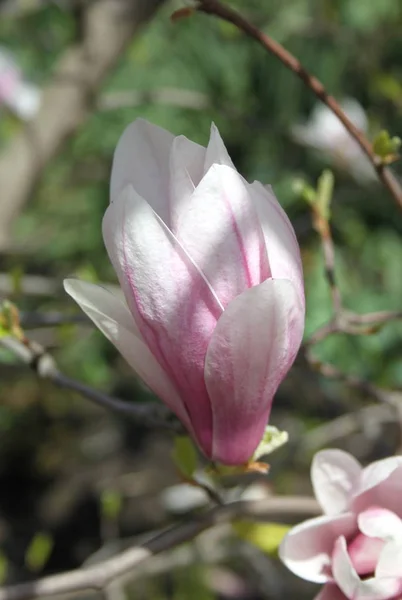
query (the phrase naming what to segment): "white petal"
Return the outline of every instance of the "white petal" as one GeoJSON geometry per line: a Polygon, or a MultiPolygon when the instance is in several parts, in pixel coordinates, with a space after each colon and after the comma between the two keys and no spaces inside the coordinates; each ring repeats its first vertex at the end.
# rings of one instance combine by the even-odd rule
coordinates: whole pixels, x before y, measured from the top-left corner
{"type": "Polygon", "coordinates": [[[169,225],[169,156],[174,137],[171,133],[142,119],[138,119],[126,128],[119,141],[115,150],[111,178],[110,191],[111,201],[117,201],[123,189],[130,183],[138,194],[144,198],[164,221],[169,225]]]}
{"type": "Polygon", "coordinates": [[[347,597],[354,600],[390,600],[402,591],[402,579],[373,577],[361,581],[352,564],[347,551],[347,544],[344,537],[340,537],[335,543],[332,565],[332,570],[334,578],[336,582],[347,597]]]}
{"type": "Polygon", "coordinates": [[[358,517],[358,525],[361,532],[369,537],[379,538],[383,540],[402,539],[402,521],[399,516],[389,510],[379,507],[372,507],[360,513],[358,517]]]}
{"type": "Polygon", "coordinates": [[[125,304],[111,294],[107,289],[91,283],[72,278],[64,280],[64,287],[67,293],[79,304],[82,309],[102,332],[116,347],[129,364],[154,393],[166,403],[177,415],[187,427],[189,426],[188,417],[182,402],[168,377],[154,357],[141,337],[133,318],[125,304]]]}
{"type": "Polygon", "coordinates": [[[380,555],[376,570],[376,577],[396,577],[400,578],[402,583],[402,539],[399,539],[386,544],[380,555]]]}
{"type": "Polygon", "coordinates": [[[315,495],[323,510],[326,514],[331,515],[338,514],[348,509],[354,491],[359,482],[359,478],[362,471],[361,464],[349,454],[343,451],[335,449],[319,451],[313,459],[311,470],[311,478],[315,495]]]}
{"type": "Polygon", "coordinates": [[[361,475],[360,482],[354,493],[356,499],[363,494],[366,496],[368,492],[372,492],[371,496],[373,496],[370,504],[377,504],[390,508],[388,505],[383,505],[382,502],[374,501],[374,497],[373,494],[378,492],[377,488],[386,482],[386,481],[398,467],[402,467],[402,456],[395,456],[377,461],[370,464],[364,468],[361,475]]]}
{"type": "Polygon", "coordinates": [[[235,168],[217,128],[213,122],[211,126],[210,139],[206,151],[204,170],[205,175],[213,164],[229,166],[235,170],[235,168]]]}
{"type": "Polygon", "coordinates": [[[204,379],[204,366],[206,349],[222,309],[208,282],[172,233],[144,199],[130,186],[122,192],[120,200],[108,206],[103,222],[103,232],[106,247],[124,292],[128,306],[141,332],[142,337],[157,360],[172,381],[186,406],[197,435],[197,441],[207,455],[211,453],[212,435],[212,420],[211,409],[204,379]]]}
{"type": "Polygon", "coordinates": [[[262,233],[257,214],[243,181],[236,171],[226,166],[214,165],[205,176],[188,201],[178,213],[173,225],[173,232],[208,280],[224,308],[238,295],[247,289],[262,282],[270,276],[267,256],[262,233]]]}
{"type": "Polygon", "coordinates": [[[282,561],[293,573],[306,580],[318,583],[332,582],[331,563],[334,544],[337,538],[342,535],[350,536],[356,530],[356,520],[353,514],[347,513],[336,517],[324,516],[305,521],[292,529],[285,537],[279,549],[279,554],[282,561]]]}
{"type": "Polygon", "coordinates": [[[180,213],[180,210],[185,208],[186,204],[203,177],[203,170],[206,151],[204,147],[189,140],[185,136],[180,136],[175,138],[171,148],[170,159],[170,192],[171,224],[175,221],[175,214],[180,213]]]}
{"type": "Polygon", "coordinates": [[[289,279],[295,283],[300,298],[304,303],[304,291],[303,272],[299,245],[292,225],[288,217],[276,198],[272,190],[256,181],[248,186],[259,217],[266,245],[271,274],[273,278],[289,279]]]}
{"type": "Polygon", "coordinates": [[[205,379],[212,407],[214,431],[213,453],[217,460],[230,464],[238,464],[249,459],[260,441],[268,418],[274,393],[292,364],[300,345],[303,333],[304,319],[293,284],[287,280],[269,280],[248,290],[231,302],[218,321],[207,350],[205,365],[205,379]]]}

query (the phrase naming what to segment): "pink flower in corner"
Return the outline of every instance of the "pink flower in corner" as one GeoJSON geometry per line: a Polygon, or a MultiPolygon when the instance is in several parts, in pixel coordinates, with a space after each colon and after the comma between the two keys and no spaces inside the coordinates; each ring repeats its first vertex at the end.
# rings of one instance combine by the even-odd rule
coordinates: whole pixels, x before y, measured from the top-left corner
{"type": "Polygon", "coordinates": [[[317,454],[313,460],[311,476],[316,497],[324,512],[324,516],[309,520],[293,528],[285,538],[280,549],[280,556],[285,565],[297,575],[307,580],[325,584],[315,600],[399,600],[402,596],[402,455],[374,462],[364,469],[349,453],[338,450],[325,450],[317,454]]]}
{"type": "Polygon", "coordinates": [[[304,293],[300,252],[293,228],[271,190],[256,182],[249,184],[236,171],[216,128],[212,126],[209,143],[206,149],[182,136],[176,138],[168,132],[138,119],[125,130],[115,152],[111,181],[111,201],[103,221],[104,241],[125,297],[125,304],[102,287],[71,279],[65,282],[66,290],[112,342],[147,385],[176,413],[208,458],[231,465],[248,462],[262,437],[276,390],[293,362],[301,342],[304,326],[304,293]]]}

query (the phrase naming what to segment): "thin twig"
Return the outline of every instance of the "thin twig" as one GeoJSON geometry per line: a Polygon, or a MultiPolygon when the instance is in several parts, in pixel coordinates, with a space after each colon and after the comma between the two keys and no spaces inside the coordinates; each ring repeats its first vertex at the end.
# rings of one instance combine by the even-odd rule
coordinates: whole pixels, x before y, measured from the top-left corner
{"type": "Polygon", "coordinates": [[[307,360],[311,367],[325,377],[332,379],[336,379],[344,382],[348,385],[363,392],[369,396],[382,403],[385,403],[395,407],[396,401],[395,403],[394,393],[390,390],[383,389],[378,387],[366,380],[353,375],[346,374],[333,365],[319,360],[307,353],[306,356],[307,360]]]}
{"type": "Polygon", "coordinates": [[[380,179],[398,204],[402,209],[402,188],[398,181],[389,168],[384,165],[374,152],[371,143],[357,127],[349,119],[333,96],[329,95],[322,83],[305,69],[297,58],[281,45],[259,29],[239,13],[228,6],[221,3],[217,0],[200,0],[197,9],[201,12],[216,16],[234,25],[261,44],[267,52],[275,56],[289,69],[299,77],[305,84],[339,119],[367,156],[377,172],[380,179]]]}
{"type": "Polygon", "coordinates": [[[175,547],[191,540],[201,533],[217,524],[228,522],[240,517],[246,517],[256,519],[269,519],[278,518],[286,521],[291,516],[297,515],[301,519],[319,514],[319,508],[317,502],[311,497],[284,497],[275,497],[261,501],[241,501],[216,507],[200,516],[197,520],[182,523],[166,530],[142,545],[131,548],[112,558],[90,567],[79,569],[29,582],[6,587],[0,588],[0,600],[28,600],[36,598],[45,598],[62,594],[72,594],[89,590],[102,590],[113,581],[128,572],[132,573],[132,580],[142,572],[138,568],[154,555],[175,547]]]}
{"type": "Polygon", "coordinates": [[[2,337],[0,341],[0,345],[7,349],[21,362],[31,367],[40,378],[49,380],[57,387],[74,391],[97,405],[117,413],[126,415],[139,423],[154,427],[165,428],[175,431],[182,431],[181,425],[172,418],[172,414],[164,405],[150,402],[142,403],[130,403],[103,393],[65,375],[60,371],[53,357],[38,343],[27,339],[23,341],[13,337],[2,337]]]}

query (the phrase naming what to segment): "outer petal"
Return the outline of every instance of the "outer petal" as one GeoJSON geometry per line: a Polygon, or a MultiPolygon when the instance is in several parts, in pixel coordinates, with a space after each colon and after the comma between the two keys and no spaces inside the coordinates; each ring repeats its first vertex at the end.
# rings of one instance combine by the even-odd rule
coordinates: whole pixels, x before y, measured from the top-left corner
{"type": "Polygon", "coordinates": [[[213,444],[213,458],[227,464],[239,464],[245,462],[251,457],[263,434],[268,418],[274,393],[293,362],[302,339],[304,319],[293,284],[287,280],[268,280],[263,283],[246,291],[230,303],[218,322],[207,351],[205,367],[205,379],[212,406],[214,439],[213,444]]]}
{"type": "Polygon", "coordinates": [[[105,243],[111,260],[118,276],[129,306],[144,340],[154,356],[174,384],[187,408],[198,442],[206,454],[210,457],[212,440],[212,417],[210,403],[206,389],[203,374],[206,349],[222,309],[208,283],[172,234],[147,203],[129,186],[118,201],[110,205],[104,217],[103,228],[105,243]]]}
{"type": "Polygon", "coordinates": [[[141,337],[137,327],[127,307],[107,290],[97,285],[76,279],[66,279],[64,283],[65,290],[80,306],[88,316],[102,332],[116,347],[122,355],[153,392],[159,396],[180,419],[186,427],[191,428],[186,409],[173,385],[164,371],[151,353],[141,337]]]}
{"type": "Polygon", "coordinates": [[[289,279],[294,282],[300,298],[301,302],[304,302],[304,292],[303,273],[299,246],[295,234],[293,227],[288,217],[276,198],[272,191],[257,181],[248,186],[259,216],[267,250],[271,273],[273,278],[289,279]]]}
{"type": "Polygon", "coordinates": [[[377,461],[369,465],[363,470],[361,480],[359,485],[355,492],[355,496],[353,504],[357,512],[360,512],[371,506],[380,506],[395,512],[398,516],[402,517],[402,456],[395,456],[383,460],[377,461]]]}
{"type": "Polygon", "coordinates": [[[365,580],[361,580],[354,569],[348,554],[346,541],[344,537],[340,537],[335,543],[333,557],[332,568],[334,579],[346,596],[351,600],[390,600],[396,597],[402,590],[402,579],[373,577],[365,580]]]}
{"type": "Polygon", "coordinates": [[[137,119],[125,129],[117,145],[114,155],[110,187],[111,200],[114,201],[118,199],[122,190],[131,184],[137,192],[146,200],[165,222],[169,225],[169,154],[174,138],[171,133],[142,119],[137,119]]]}
{"type": "Polygon", "coordinates": [[[314,457],[311,468],[311,478],[315,495],[325,514],[331,515],[338,514],[348,509],[354,490],[358,484],[360,475],[362,471],[362,467],[354,457],[344,451],[336,449],[319,451],[314,457]]]}
{"type": "Polygon", "coordinates": [[[174,139],[171,149],[169,166],[170,170],[170,224],[173,231],[175,227],[174,223],[181,210],[185,208],[194,190],[200,182],[203,176],[203,170],[206,151],[205,148],[189,140],[183,136],[179,136],[174,139]]]}
{"type": "Polygon", "coordinates": [[[231,300],[247,289],[262,282],[270,276],[267,256],[262,233],[258,218],[247,189],[237,171],[225,166],[214,165],[205,176],[187,203],[183,205],[175,221],[173,232],[202,271],[215,291],[222,305],[226,307],[231,300]]]}
{"type": "Polygon", "coordinates": [[[235,169],[235,168],[217,128],[214,123],[211,124],[210,139],[206,151],[204,167],[204,174],[206,174],[212,165],[216,164],[219,165],[225,165],[235,169]]]}
{"type": "Polygon", "coordinates": [[[315,598],[314,600],[348,600],[346,597],[336,584],[326,584],[315,598]]]}
{"type": "Polygon", "coordinates": [[[379,559],[376,570],[376,577],[398,577],[401,581],[401,588],[402,586],[402,538],[389,543],[384,548],[379,559]]]}
{"type": "Polygon", "coordinates": [[[342,535],[350,536],[356,530],[356,520],[354,514],[346,513],[335,517],[324,516],[308,520],[293,528],[285,537],[279,549],[279,554],[282,561],[293,573],[306,580],[318,583],[324,583],[333,581],[331,571],[331,559],[334,545],[337,538],[342,535]]]}

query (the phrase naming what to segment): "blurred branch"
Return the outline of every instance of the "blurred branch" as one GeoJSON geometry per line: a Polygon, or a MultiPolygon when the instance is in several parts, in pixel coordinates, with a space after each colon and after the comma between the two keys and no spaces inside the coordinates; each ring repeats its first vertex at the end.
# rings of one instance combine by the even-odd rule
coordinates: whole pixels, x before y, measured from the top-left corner
{"type": "Polygon", "coordinates": [[[57,291],[62,289],[62,285],[55,280],[41,275],[28,275],[24,274],[20,277],[17,285],[16,286],[15,278],[12,273],[0,273],[0,297],[8,297],[14,295],[16,292],[16,287],[19,288],[18,292],[25,295],[34,296],[53,296],[57,291]]]}
{"type": "Polygon", "coordinates": [[[359,390],[378,401],[382,403],[386,403],[397,408],[395,396],[395,392],[391,390],[387,390],[376,386],[370,382],[366,380],[353,375],[346,374],[336,367],[334,365],[320,361],[313,356],[307,351],[306,356],[307,360],[311,367],[325,377],[342,381],[351,387],[359,390]]]}
{"type": "Polygon", "coordinates": [[[76,44],[67,49],[57,65],[52,79],[43,93],[41,108],[35,119],[27,124],[22,132],[16,136],[0,157],[0,250],[7,248],[10,239],[12,223],[30,197],[44,169],[60,150],[65,142],[87,119],[95,105],[103,81],[116,65],[121,55],[141,25],[152,16],[164,0],[98,0],[85,3],[83,14],[83,38],[76,44]]]}
{"type": "Polygon", "coordinates": [[[301,444],[302,448],[309,453],[313,453],[321,448],[330,447],[334,444],[338,444],[339,440],[351,435],[356,432],[362,430],[368,438],[373,436],[369,434],[374,428],[378,429],[381,424],[390,423],[395,423],[395,412],[391,406],[383,404],[382,405],[374,404],[362,407],[358,410],[348,414],[342,415],[326,423],[317,426],[304,434],[301,444]]]}
{"type": "Polygon", "coordinates": [[[277,57],[283,64],[300,78],[305,84],[339,119],[367,156],[374,167],[380,179],[398,204],[402,209],[402,188],[399,182],[390,169],[386,167],[381,159],[374,153],[372,145],[360,130],[353,125],[333,96],[329,95],[322,83],[305,69],[298,59],[289,52],[280,44],[259,29],[239,13],[230,7],[217,0],[198,0],[197,11],[216,16],[234,25],[261,44],[269,53],[277,57]]]}
{"type": "Polygon", "coordinates": [[[92,566],[40,579],[36,581],[0,588],[0,600],[29,600],[35,598],[45,598],[62,594],[74,594],[87,590],[102,591],[115,580],[129,572],[132,580],[141,575],[141,570],[136,568],[145,565],[149,559],[158,554],[190,541],[202,532],[216,525],[229,522],[239,517],[255,519],[278,519],[286,522],[288,518],[297,515],[299,519],[318,515],[320,511],[318,504],[312,497],[280,496],[260,501],[241,501],[213,508],[191,521],[187,521],[163,531],[144,544],[130,548],[114,557],[92,566]]]}
{"type": "Polygon", "coordinates": [[[207,109],[211,104],[207,95],[201,92],[194,90],[165,87],[153,90],[137,91],[138,90],[115,92],[111,92],[100,97],[96,107],[100,111],[118,110],[117,109],[134,107],[140,105],[158,104],[169,105],[180,108],[199,110],[207,109]]]}
{"type": "Polygon", "coordinates": [[[20,340],[15,337],[0,337],[0,346],[8,350],[20,361],[33,369],[39,378],[48,380],[58,387],[64,389],[68,389],[81,395],[99,406],[127,416],[147,426],[158,427],[181,432],[181,425],[172,418],[172,413],[162,404],[149,402],[143,403],[132,403],[126,402],[98,391],[82,383],[68,377],[59,370],[53,357],[38,343],[27,339],[20,340]]]}

